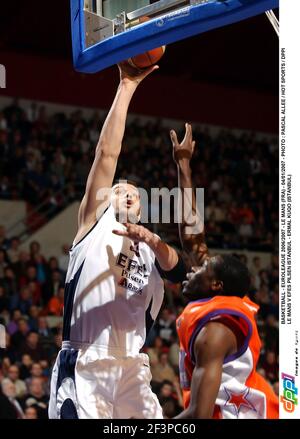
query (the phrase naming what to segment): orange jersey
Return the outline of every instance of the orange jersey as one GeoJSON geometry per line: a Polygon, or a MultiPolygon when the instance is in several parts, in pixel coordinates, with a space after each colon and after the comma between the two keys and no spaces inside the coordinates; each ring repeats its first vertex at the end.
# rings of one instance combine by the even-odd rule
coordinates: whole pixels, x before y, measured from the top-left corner
{"type": "Polygon", "coordinates": [[[259,307],[248,298],[217,296],[212,298],[194,301],[189,303],[177,320],[177,330],[180,342],[180,380],[183,391],[184,407],[188,407],[190,399],[190,384],[195,365],[194,350],[194,342],[201,329],[209,322],[220,320],[228,326],[236,333],[242,334],[242,340],[236,353],[225,358],[223,363],[221,383],[215,406],[214,418],[252,418],[256,419],[279,418],[279,404],[278,399],[271,387],[264,378],[257,373],[256,368],[260,352],[261,343],[258,332],[255,317],[259,307]]]}

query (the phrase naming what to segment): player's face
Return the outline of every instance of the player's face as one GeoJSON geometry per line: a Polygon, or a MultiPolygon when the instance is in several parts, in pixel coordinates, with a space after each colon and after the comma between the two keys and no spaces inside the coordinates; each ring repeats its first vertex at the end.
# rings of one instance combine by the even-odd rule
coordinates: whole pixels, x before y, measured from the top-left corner
{"type": "Polygon", "coordinates": [[[205,260],[201,266],[197,267],[193,267],[191,272],[187,274],[187,280],[183,282],[183,289],[182,291],[183,295],[191,300],[195,300],[211,296],[211,284],[214,278],[213,263],[214,265],[214,258],[210,258],[205,260]]]}
{"type": "Polygon", "coordinates": [[[141,208],[140,201],[140,196],[138,190],[135,186],[127,183],[121,183],[113,186],[112,191],[111,200],[116,216],[120,222],[125,223],[123,222],[135,223],[139,221],[141,208]]]}

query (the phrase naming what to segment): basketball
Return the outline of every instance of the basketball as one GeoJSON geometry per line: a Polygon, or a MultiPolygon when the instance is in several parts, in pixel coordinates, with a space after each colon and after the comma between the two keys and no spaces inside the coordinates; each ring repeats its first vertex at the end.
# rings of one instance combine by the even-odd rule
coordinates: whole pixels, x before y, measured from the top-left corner
{"type": "Polygon", "coordinates": [[[141,69],[147,68],[157,63],[162,57],[165,51],[166,46],[162,46],[148,51],[142,54],[137,55],[128,59],[128,63],[133,67],[141,69]]]}
{"type": "MultiPolygon", "coordinates": [[[[144,69],[149,67],[155,64],[160,60],[163,55],[165,51],[166,46],[164,45],[165,46],[158,47],[135,56],[128,59],[127,61],[132,67],[140,69],[144,69]]],[[[144,23],[150,20],[150,18],[146,16],[142,17],[140,17],[138,21],[140,23],[144,23]]]]}

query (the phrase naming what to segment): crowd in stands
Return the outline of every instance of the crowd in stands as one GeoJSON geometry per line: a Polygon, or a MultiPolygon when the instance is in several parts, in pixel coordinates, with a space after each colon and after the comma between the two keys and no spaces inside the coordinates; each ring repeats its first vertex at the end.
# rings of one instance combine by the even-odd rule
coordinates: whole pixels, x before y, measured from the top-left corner
{"type": "MultiPolygon", "coordinates": [[[[258,324],[262,342],[259,370],[278,392],[278,319],[279,301],[278,266],[278,144],[268,138],[258,140],[255,134],[237,134],[229,130],[221,130],[213,136],[207,128],[194,128],[194,136],[197,144],[192,166],[195,186],[205,188],[206,237],[209,248],[230,249],[247,264],[252,274],[251,298],[260,305],[258,324]],[[272,254],[269,266],[265,268],[259,255],[249,259],[242,253],[242,249],[266,251],[272,254]]],[[[46,259],[39,242],[30,242],[26,250],[20,248],[21,242],[19,236],[8,236],[4,224],[0,228],[0,323],[6,327],[6,349],[0,349],[0,417],[42,419],[47,417],[51,368],[61,345],[64,283],[67,268],[69,243],[62,246],[61,253],[46,259]]],[[[80,110],[68,116],[62,112],[48,117],[46,108],[34,104],[25,111],[16,100],[0,111],[0,200],[24,200],[31,206],[41,205],[48,219],[67,204],[81,198],[102,122],[96,113],[90,120],[84,119],[80,110]]],[[[172,188],[177,186],[176,169],[173,162],[168,130],[158,121],[144,123],[136,119],[128,124],[117,172],[118,176],[134,180],[148,190],[151,186],[172,188]]],[[[162,404],[165,417],[170,418],[182,410],[182,402],[178,373],[178,344],[174,322],[185,305],[179,286],[166,282],[165,300],[159,316],[147,340],[145,350],[150,358],[153,388],[162,404]]],[[[176,230],[169,234],[167,227],[162,232],[173,243],[178,245],[176,230]]]]}
{"type": "MultiPolygon", "coordinates": [[[[193,169],[195,187],[205,188],[206,226],[209,246],[216,247],[273,251],[278,247],[278,221],[278,148],[277,139],[259,138],[253,133],[245,133],[237,134],[229,130],[220,130],[216,135],[212,135],[209,129],[195,126],[194,131],[196,146],[193,169]]],[[[0,112],[0,199],[23,199],[33,206],[42,205],[41,210],[53,215],[65,204],[82,197],[86,180],[93,158],[103,121],[96,112],[88,121],[79,110],[68,116],[62,112],[49,116],[45,107],[34,104],[25,112],[15,100],[0,112]]],[[[118,163],[117,176],[135,180],[142,188],[165,187],[171,189],[177,186],[176,170],[172,158],[169,130],[162,125],[160,120],[144,122],[137,118],[127,124],[121,155],[118,163]]]]}

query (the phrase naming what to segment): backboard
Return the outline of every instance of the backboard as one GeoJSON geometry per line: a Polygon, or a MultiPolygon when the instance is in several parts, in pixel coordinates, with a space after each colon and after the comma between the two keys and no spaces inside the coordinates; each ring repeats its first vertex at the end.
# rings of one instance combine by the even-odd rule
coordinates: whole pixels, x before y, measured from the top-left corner
{"type": "Polygon", "coordinates": [[[94,73],[130,57],[159,46],[169,44],[176,41],[248,18],[278,7],[280,0],[71,0],[71,15],[73,58],[74,67],[78,71],[88,73],[94,73]]]}

